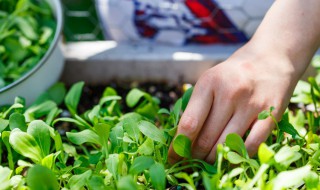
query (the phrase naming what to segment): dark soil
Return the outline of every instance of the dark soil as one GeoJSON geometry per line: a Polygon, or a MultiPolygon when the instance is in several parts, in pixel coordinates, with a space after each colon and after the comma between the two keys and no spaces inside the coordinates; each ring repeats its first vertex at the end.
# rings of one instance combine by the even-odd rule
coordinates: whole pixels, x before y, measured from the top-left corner
{"type": "MultiPolygon", "coordinates": [[[[158,98],[161,101],[160,106],[162,108],[166,108],[168,109],[172,107],[176,100],[182,96],[183,92],[182,85],[177,84],[175,85],[170,85],[166,83],[148,83],[126,82],[113,82],[103,85],[88,85],[84,87],[82,96],[80,101],[79,108],[79,112],[82,113],[89,109],[91,109],[94,105],[98,104],[104,90],[108,86],[113,88],[117,91],[118,95],[122,97],[122,101],[124,100],[129,91],[133,88],[139,88],[139,89],[149,93],[153,96],[158,98]]],[[[128,108],[123,101],[122,103],[124,112],[128,112],[128,108]]]]}

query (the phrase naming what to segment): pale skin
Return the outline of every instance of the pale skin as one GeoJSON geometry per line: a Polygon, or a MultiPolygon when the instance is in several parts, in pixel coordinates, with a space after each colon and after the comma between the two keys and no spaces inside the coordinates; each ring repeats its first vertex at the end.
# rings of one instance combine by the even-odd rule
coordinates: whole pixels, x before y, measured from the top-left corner
{"type": "MultiPolygon", "coordinates": [[[[182,116],[176,134],[183,134],[192,140],[192,157],[202,159],[210,163],[214,163],[217,144],[223,144],[228,133],[236,133],[242,136],[250,129],[250,133],[244,141],[250,156],[255,154],[260,144],[266,140],[274,127],[273,121],[269,118],[265,120],[257,120],[257,114],[264,110],[268,110],[273,105],[276,109],[272,112],[279,121],[288,104],[296,84],[310,62],[312,57],[320,45],[320,0],[277,0],[270,9],[256,32],[250,41],[224,62],[206,71],[197,82],[188,105],[182,116]]],[[[170,145],[169,156],[169,163],[175,163],[182,159],[172,149],[170,145]]]]}

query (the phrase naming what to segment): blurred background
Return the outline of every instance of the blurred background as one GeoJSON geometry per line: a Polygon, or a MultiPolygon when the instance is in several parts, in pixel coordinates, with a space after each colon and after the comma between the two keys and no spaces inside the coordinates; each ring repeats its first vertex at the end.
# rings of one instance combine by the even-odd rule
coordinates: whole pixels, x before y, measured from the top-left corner
{"type": "Polygon", "coordinates": [[[64,11],[64,27],[63,31],[66,42],[79,41],[91,41],[104,40],[101,26],[98,19],[94,0],[62,0],[63,7],[64,11]]]}

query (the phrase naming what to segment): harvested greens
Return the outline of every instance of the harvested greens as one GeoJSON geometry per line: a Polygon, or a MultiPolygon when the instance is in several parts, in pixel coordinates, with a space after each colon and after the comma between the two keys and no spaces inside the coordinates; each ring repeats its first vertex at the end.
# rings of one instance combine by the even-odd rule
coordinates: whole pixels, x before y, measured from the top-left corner
{"type": "Polygon", "coordinates": [[[56,26],[56,22],[51,9],[46,0],[0,0],[0,88],[6,86],[15,81],[25,74],[38,63],[47,51],[53,39],[56,26]]]}

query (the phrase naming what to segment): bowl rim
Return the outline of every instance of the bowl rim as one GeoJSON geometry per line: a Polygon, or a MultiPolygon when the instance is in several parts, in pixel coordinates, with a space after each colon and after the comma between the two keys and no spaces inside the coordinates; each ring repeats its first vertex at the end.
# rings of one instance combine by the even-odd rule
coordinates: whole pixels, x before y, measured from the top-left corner
{"type": "Polygon", "coordinates": [[[17,80],[2,88],[0,88],[0,93],[2,93],[10,90],[29,78],[39,70],[46,62],[55,49],[58,44],[62,30],[63,23],[62,6],[60,0],[51,0],[55,8],[56,9],[53,9],[54,13],[55,11],[57,24],[55,32],[54,37],[47,51],[44,55],[40,60],[39,63],[26,73],[17,80]]]}

